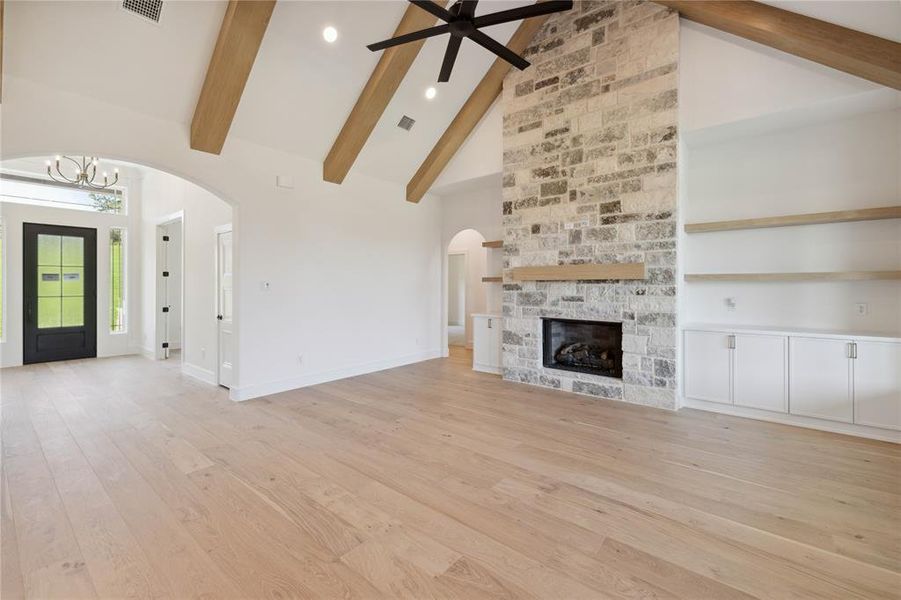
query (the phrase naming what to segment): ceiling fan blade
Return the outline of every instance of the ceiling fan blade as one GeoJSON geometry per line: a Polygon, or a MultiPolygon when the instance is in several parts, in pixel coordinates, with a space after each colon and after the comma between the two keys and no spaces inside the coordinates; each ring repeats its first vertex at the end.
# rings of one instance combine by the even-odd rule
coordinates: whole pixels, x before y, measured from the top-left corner
{"type": "Polygon", "coordinates": [[[477,30],[468,36],[469,39],[486,49],[494,53],[504,60],[521,70],[527,68],[530,64],[529,62],[506,47],[488,36],[484,33],[477,30]]]}
{"type": "Polygon", "coordinates": [[[459,12],[459,16],[462,17],[470,18],[474,17],[477,4],[478,4],[478,0],[460,0],[461,7],[459,12]]]}
{"type": "Polygon", "coordinates": [[[443,61],[439,77],[437,82],[448,82],[463,38],[455,36],[451,36],[449,39],[445,55],[443,61]]]}
{"type": "Polygon", "coordinates": [[[372,51],[376,51],[407,43],[450,32],[450,27],[448,24],[441,25],[414,32],[379,42],[368,45],[367,48],[372,51]]]}
{"type": "Polygon", "coordinates": [[[441,6],[430,0],[410,0],[411,3],[424,10],[432,14],[436,17],[446,22],[450,22],[454,19],[454,15],[441,6]]]}
{"type": "Polygon", "coordinates": [[[548,1],[526,6],[498,12],[477,17],[473,21],[475,27],[480,28],[552,13],[561,11],[570,10],[573,6],[573,0],[548,0],[548,1]]]}

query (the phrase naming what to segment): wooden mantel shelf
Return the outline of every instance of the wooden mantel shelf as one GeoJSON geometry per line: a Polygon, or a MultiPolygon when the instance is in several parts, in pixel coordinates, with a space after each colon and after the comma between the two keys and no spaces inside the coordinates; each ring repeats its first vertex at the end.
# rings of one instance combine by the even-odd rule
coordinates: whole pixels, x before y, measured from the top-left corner
{"type": "Polygon", "coordinates": [[[484,276],[486,277],[482,277],[481,281],[484,283],[498,283],[503,282],[503,278],[500,276],[484,276]]]}
{"type": "Polygon", "coordinates": [[[857,281],[880,280],[901,280],[901,271],[839,271],[837,272],[807,272],[785,273],[720,273],[698,274],[686,274],[684,278],[686,282],[721,281],[775,282],[786,281],[857,281]]]}
{"type": "Polygon", "coordinates": [[[493,240],[491,241],[485,241],[481,243],[482,247],[487,248],[503,248],[503,240],[493,240]]]}
{"type": "Polygon", "coordinates": [[[826,212],[778,216],[724,221],[691,223],[685,224],[684,229],[686,233],[697,233],[734,230],[791,226],[877,220],[901,218],[901,205],[884,207],[826,212]]]}
{"type": "Polygon", "coordinates": [[[645,263],[606,263],[604,264],[582,264],[527,267],[519,267],[512,269],[512,279],[518,281],[570,281],[581,280],[585,281],[596,280],[636,280],[645,279],[645,263]]]}

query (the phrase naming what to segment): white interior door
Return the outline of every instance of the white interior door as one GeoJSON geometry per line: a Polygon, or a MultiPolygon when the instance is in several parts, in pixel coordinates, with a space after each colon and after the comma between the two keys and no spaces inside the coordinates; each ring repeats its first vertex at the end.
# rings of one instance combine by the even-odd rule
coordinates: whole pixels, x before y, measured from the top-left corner
{"type": "Polygon", "coordinates": [[[220,385],[230,388],[233,384],[234,372],[234,333],[233,310],[233,254],[232,231],[230,229],[217,231],[217,308],[218,330],[218,381],[220,385]]]}

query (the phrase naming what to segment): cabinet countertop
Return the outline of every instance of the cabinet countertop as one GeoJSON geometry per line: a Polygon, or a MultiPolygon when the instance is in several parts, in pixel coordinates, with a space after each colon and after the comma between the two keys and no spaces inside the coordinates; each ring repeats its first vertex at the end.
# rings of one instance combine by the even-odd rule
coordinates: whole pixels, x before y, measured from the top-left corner
{"type": "Polygon", "coordinates": [[[706,331],[730,333],[765,334],[773,335],[821,337],[841,339],[851,339],[861,341],[874,341],[901,342],[901,334],[880,332],[831,329],[803,328],[784,328],[767,326],[745,325],[712,324],[706,323],[688,323],[680,326],[683,331],[706,331]]]}

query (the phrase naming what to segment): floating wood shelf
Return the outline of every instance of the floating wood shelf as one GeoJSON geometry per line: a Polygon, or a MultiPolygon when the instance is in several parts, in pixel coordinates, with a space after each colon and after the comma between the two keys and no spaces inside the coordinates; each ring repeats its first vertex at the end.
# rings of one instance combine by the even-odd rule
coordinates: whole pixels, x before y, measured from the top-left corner
{"type": "Polygon", "coordinates": [[[791,215],[748,219],[684,224],[685,233],[696,233],[720,231],[805,225],[834,223],[901,218],[901,206],[891,206],[885,207],[791,215]]]}
{"type": "Polygon", "coordinates": [[[856,281],[879,280],[901,280],[901,271],[839,271],[835,272],[810,272],[788,273],[736,273],[686,274],[684,278],[686,282],[721,281],[775,282],[784,281],[856,281]]]}
{"type": "Polygon", "coordinates": [[[503,281],[503,278],[500,276],[493,276],[489,277],[482,277],[482,282],[485,283],[499,283],[503,281]]]}
{"type": "Polygon", "coordinates": [[[503,240],[495,240],[493,241],[488,241],[482,242],[482,247],[489,248],[503,248],[503,240]]]}
{"type": "Polygon", "coordinates": [[[520,281],[564,281],[587,280],[639,280],[645,278],[645,263],[607,263],[605,264],[589,264],[559,265],[532,267],[520,267],[512,269],[512,279],[520,281]]]}

